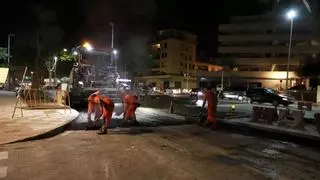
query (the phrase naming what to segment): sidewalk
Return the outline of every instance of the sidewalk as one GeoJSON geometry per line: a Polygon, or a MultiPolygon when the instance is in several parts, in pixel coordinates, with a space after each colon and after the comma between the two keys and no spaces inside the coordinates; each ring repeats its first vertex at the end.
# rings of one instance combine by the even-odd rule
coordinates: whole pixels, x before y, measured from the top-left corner
{"type": "MultiPolygon", "coordinates": [[[[236,113],[232,116],[233,115],[224,114],[228,111],[219,111],[217,114],[218,127],[224,129],[233,131],[237,131],[250,136],[260,136],[287,141],[296,142],[303,144],[306,144],[314,146],[320,146],[319,141],[320,143],[320,133],[318,133],[314,124],[306,124],[303,129],[297,129],[290,127],[281,127],[276,125],[276,123],[271,125],[262,123],[255,122],[251,122],[251,118],[249,114],[252,113],[241,114],[243,113],[236,113]]],[[[180,115],[174,114],[169,114],[167,110],[159,110],[153,109],[154,114],[161,114],[162,116],[171,117],[174,119],[183,119],[189,116],[180,115]]],[[[194,118],[197,116],[193,116],[194,118]]],[[[187,110],[190,111],[190,109],[187,110]]]]}
{"type": "Polygon", "coordinates": [[[222,124],[226,124],[234,126],[250,128],[260,131],[263,131],[269,133],[287,134],[288,135],[299,138],[305,138],[311,140],[315,140],[320,141],[320,134],[316,129],[315,125],[311,124],[309,124],[305,125],[303,129],[297,129],[286,127],[281,127],[274,124],[267,124],[255,122],[250,122],[251,118],[236,118],[232,119],[218,119],[218,122],[222,124]]]}
{"type": "MultiPolygon", "coordinates": [[[[50,134],[54,134],[63,131],[65,126],[78,117],[79,113],[75,110],[71,109],[51,109],[33,110],[29,110],[23,109],[23,117],[21,117],[21,113],[19,108],[17,108],[15,116],[12,120],[11,116],[13,115],[14,103],[10,103],[6,102],[6,103],[0,105],[1,112],[0,115],[0,144],[10,143],[15,142],[32,139],[50,134]]],[[[10,98],[10,102],[14,102],[14,99],[10,98]]],[[[3,101],[3,99],[0,100],[3,101]]]]}

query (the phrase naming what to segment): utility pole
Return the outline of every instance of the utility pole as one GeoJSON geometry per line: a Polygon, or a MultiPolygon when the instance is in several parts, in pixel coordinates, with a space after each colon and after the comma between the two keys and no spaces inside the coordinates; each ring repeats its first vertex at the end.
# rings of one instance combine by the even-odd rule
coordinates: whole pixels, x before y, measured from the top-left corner
{"type": "Polygon", "coordinates": [[[10,50],[11,46],[11,37],[14,37],[14,34],[9,34],[8,36],[8,40],[7,55],[8,55],[7,60],[8,69],[8,73],[7,80],[8,78],[8,82],[7,85],[9,90],[10,88],[10,58],[11,54],[10,50]]]}
{"type": "Polygon", "coordinates": [[[112,22],[110,23],[112,30],[111,45],[112,50],[111,53],[111,62],[114,62],[116,73],[117,71],[117,63],[114,57],[116,55],[113,53],[114,47],[114,23],[112,22]]]}
{"type": "Polygon", "coordinates": [[[295,15],[294,11],[290,11],[288,12],[288,16],[290,19],[290,33],[289,38],[288,55],[287,64],[286,81],[286,89],[290,88],[289,87],[289,73],[290,69],[291,57],[291,51],[292,41],[293,25],[294,20],[295,16],[295,15]]]}

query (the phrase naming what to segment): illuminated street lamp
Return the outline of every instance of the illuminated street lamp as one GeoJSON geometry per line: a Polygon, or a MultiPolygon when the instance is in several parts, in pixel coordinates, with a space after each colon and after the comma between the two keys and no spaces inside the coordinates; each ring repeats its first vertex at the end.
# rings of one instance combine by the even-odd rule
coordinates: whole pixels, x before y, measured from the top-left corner
{"type": "Polygon", "coordinates": [[[78,55],[78,52],[77,51],[73,51],[73,55],[78,55]]]}
{"type": "Polygon", "coordinates": [[[291,54],[292,39],[293,23],[294,18],[297,16],[297,12],[295,10],[291,10],[287,12],[287,18],[291,21],[290,32],[289,42],[288,53],[287,69],[286,78],[286,89],[288,89],[289,81],[289,72],[290,68],[291,54]]]}
{"type": "Polygon", "coordinates": [[[84,48],[88,51],[89,51],[89,52],[93,50],[93,48],[91,44],[87,42],[86,41],[83,45],[84,48]]]}
{"type": "Polygon", "coordinates": [[[65,52],[69,51],[65,48],[62,50],[65,52]]]}
{"type": "Polygon", "coordinates": [[[111,52],[115,55],[119,54],[117,53],[119,52],[115,49],[111,52]]]}

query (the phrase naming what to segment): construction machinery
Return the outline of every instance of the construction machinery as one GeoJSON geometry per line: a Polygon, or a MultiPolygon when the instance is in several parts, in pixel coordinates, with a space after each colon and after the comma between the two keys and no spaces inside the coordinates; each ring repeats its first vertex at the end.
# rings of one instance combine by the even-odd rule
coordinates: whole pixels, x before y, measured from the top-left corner
{"type": "Polygon", "coordinates": [[[119,88],[121,87],[121,83],[117,80],[120,79],[119,73],[117,71],[116,62],[117,58],[110,56],[113,56],[112,52],[100,51],[96,51],[87,52],[79,51],[79,55],[76,62],[73,67],[70,73],[69,82],[69,88],[71,100],[71,105],[82,105],[87,104],[87,100],[89,95],[94,92],[98,90],[103,94],[109,96],[116,102],[120,102],[119,88]]]}

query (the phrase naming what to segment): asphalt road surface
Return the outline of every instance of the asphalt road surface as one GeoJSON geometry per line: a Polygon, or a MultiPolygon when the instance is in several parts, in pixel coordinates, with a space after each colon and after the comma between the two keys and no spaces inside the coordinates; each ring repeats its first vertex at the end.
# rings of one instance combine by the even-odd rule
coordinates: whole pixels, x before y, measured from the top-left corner
{"type": "Polygon", "coordinates": [[[85,180],[108,179],[122,180],[130,179],[134,180],[167,179],[209,179],[257,180],[262,179],[320,179],[320,156],[318,151],[290,143],[262,139],[223,132],[217,132],[194,125],[183,125],[181,126],[145,127],[119,128],[110,130],[108,135],[97,135],[95,131],[85,131],[81,130],[67,131],[55,137],[43,140],[0,146],[0,176],[2,167],[7,169],[6,179],[15,180],[21,179],[44,180],[65,180],[74,179],[85,180]]]}
{"type": "MultiPolygon", "coordinates": [[[[137,113],[138,120],[141,122],[141,126],[134,127],[128,126],[110,129],[108,135],[97,135],[96,130],[85,130],[86,124],[86,117],[85,110],[82,110],[81,116],[75,121],[66,132],[48,139],[4,145],[0,145],[0,179],[18,180],[22,179],[43,180],[67,180],[71,179],[88,180],[106,179],[111,180],[136,180],[165,179],[182,180],[195,179],[206,180],[219,179],[239,180],[280,179],[315,180],[320,178],[320,154],[318,150],[296,144],[236,134],[223,131],[215,131],[195,125],[182,125],[186,123],[173,115],[165,115],[151,108],[141,108],[137,113]],[[166,122],[176,122],[171,124],[166,122]]],[[[117,105],[112,123],[114,127],[121,122],[121,106],[117,105]]]]}

